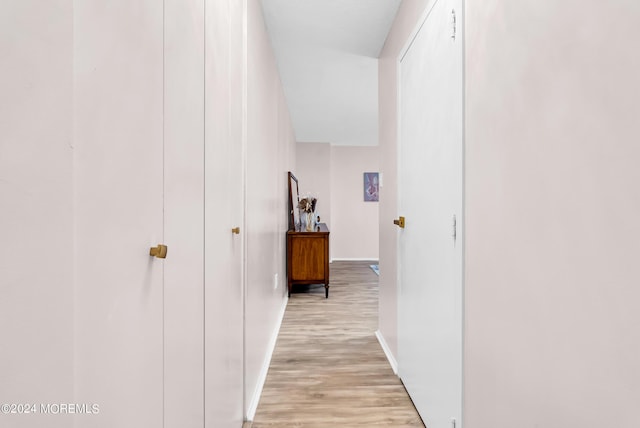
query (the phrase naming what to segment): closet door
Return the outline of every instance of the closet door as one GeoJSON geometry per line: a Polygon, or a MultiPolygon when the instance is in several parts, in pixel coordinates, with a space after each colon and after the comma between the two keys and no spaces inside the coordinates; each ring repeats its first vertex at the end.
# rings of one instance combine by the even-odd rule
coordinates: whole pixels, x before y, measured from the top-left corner
{"type": "Polygon", "coordinates": [[[204,421],[204,187],[205,170],[204,117],[204,0],[164,0],[164,210],[164,230],[169,252],[164,267],[164,428],[202,428],[204,421]]]}
{"type": "Polygon", "coordinates": [[[462,9],[460,0],[437,0],[400,63],[399,215],[406,217],[406,226],[399,230],[398,362],[399,374],[426,425],[432,428],[446,428],[461,427],[462,383],[462,163],[462,9]]]}
{"type": "Polygon", "coordinates": [[[76,401],[99,404],[99,414],[77,416],[79,427],[240,427],[243,420],[243,317],[244,179],[245,51],[243,2],[228,0],[201,0],[129,1],[118,0],[107,2],[76,2],[74,29],[75,45],[75,160],[76,401]],[[150,256],[150,248],[162,243],[168,246],[166,260],[150,256]]]}
{"type": "Polygon", "coordinates": [[[244,25],[245,2],[234,0],[206,0],[205,70],[205,223],[205,427],[240,427],[244,418],[243,391],[244,316],[243,261],[244,244],[246,239],[243,207],[244,201],[244,160],[245,134],[244,129],[246,74],[244,25]]]}
{"type": "MultiPolygon", "coordinates": [[[[75,310],[75,337],[75,380],[76,402],[99,405],[99,414],[74,416],[78,427],[162,427],[163,420],[163,260],[149,255],[151,247],[164,242],[163,224],[163,3],[151,0],[74,1],[74,86],[75,310]]],[[[169,243],[168,261],[173,249],[169,243]]]]}

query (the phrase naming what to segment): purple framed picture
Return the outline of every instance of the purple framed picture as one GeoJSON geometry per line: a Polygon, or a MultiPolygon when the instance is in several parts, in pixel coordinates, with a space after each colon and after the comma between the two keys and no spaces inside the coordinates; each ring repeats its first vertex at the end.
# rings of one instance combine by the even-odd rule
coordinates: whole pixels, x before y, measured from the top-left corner
{"type": "Polygon", "coordinates": [[[367,202],[371,201],[375,202],[379,201],[379,172],[364,172],[364,201],[367,202]]]}

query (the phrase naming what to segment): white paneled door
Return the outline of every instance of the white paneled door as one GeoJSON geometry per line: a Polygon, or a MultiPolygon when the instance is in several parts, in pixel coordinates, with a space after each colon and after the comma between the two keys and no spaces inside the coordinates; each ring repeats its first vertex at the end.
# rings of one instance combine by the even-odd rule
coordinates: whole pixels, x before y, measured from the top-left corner
{"type": "MultiPolygon", "coordinates": [[[[74,3],[74,106],[75,241],[75,393],[77,402],[99,405],[99,414],[76,415],[76,427],[161,427],[163,423],[164,372],[163,367],[163,315],[164,309],[163,260],[149,256],[150,247],[164,242],[163,169],[163,7],[156,0],[116,0],[108,2],[80,1],[74,3]]],[[[174,248],[169,244],[169,258],[174,248]]]]}
{"type": "Polygon", "coordinates": [[[204,179],[205,175],[204,154],[204,0],[164,0],[164,239],[170,250],[164,263],[164,428],[202,427],[204,416],[204,270],[204,179]]]}
{"type": "Polygon", "coordinates": [[[243,218],[243,87],[243,3],[229,0],[195,0],[135,1],[116,0],[108,2],[74,2],[75,202],[75,333],[76,401],[99,406],[99,414],[76,416],[77,427],[240,427],[243,419],[243,289],[242,284],[243,218]],[[169,247],[165,259],[150,256],[150,248],[162,243],[169,247]]]}
{"type": "Polygon", "coordinates": [[[426,425],[432,428],[461,427],[462,383],[462,179],[463,154],[462,89],[462,0],[437,0],[400,61],[399,211],[406,219],[405,227],[398,230],[399,277],[398,316],[398,364],[399,374],[426,425]]]}
{"type": "Polygon", "coordinates": [[[244,197],[244,124],[245,98],[243,94],[245,86],[245,48],[243,34],[244,1],[230,0],[207,0],[206,5],[205,69],[205,204],[205,393],[205,427],[241,427],[244,416],[243,391],[244,353],[244,292],[242,286],[243,253],[246,234],[243,211],[244,197]]]}

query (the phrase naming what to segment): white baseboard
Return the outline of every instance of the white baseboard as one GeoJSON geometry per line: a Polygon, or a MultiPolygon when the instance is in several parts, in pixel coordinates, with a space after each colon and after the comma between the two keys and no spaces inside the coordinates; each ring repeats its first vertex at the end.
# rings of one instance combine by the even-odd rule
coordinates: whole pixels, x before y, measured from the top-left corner
{"type": "Polygon", "coordinates": [[[395,375],[399,374],[398,373],[398,367],[397,362],[393,355],[386,342],[379,330],[376,330],[375,334],[388,360],[395,375]]]}
{"type": "Polygon", "coordinates": [[[267,376],[270,364],[276,344],[288,301],[288,298],[285,296],[276,327],[273,332],[267,348],[267,353],[264,360],[253,395],[249,401],[249,405],[246,412],[246,421],[252,421],[255,415],[267,376]]]}

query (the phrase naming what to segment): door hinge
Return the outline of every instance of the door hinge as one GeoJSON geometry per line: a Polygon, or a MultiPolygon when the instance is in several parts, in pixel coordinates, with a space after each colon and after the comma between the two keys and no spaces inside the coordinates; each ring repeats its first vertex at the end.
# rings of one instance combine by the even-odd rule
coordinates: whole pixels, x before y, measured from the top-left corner
{"type": "Polygon", "coordinates": [[[454,9],[453,8],[451,12],[452,16],[452,23],[451,21],[452,27],[452,33],[451,37],[455,42],[456,36],[456,14],[454,9]]]}
{"type": "Polygon", "coordinates": [[[453,216],[453,238],[455,242],[457,238],[457,221],[455,213],[453,216]]]}

